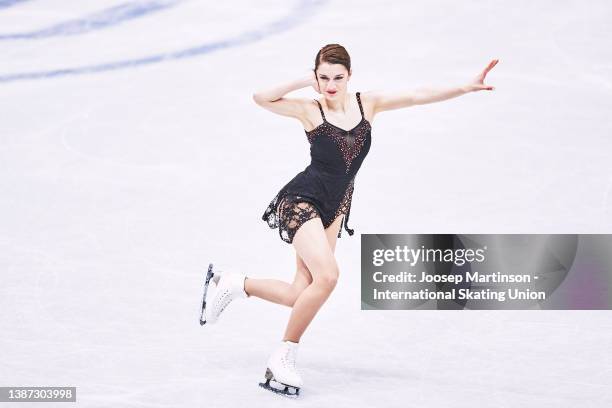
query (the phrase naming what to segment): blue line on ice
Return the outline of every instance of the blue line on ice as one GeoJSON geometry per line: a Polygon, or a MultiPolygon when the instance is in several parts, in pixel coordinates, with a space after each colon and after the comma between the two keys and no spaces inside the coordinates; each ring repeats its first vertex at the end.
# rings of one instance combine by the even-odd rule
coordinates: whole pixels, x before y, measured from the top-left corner
{"type": "Polygon", "coordinates": [[[0,0],[0,9],[7,8],[8,8],[16,4],[24,2],[30,0],[0,0]]]}
{"type": "Polygon", "coordinates": [[[13,40],[33,40],[51,37],[77,35],[86,33],[92,31],[102,29],[119,24],[123,22],[141,17],[176,5],[179,2],[175,0],[158,0],[154,1],[140,1],[124,3],[114,7],[106,9],[84,17],[55,24],[49,27],[33,31],[18,33],[0,33],[0,41],[13,40]]]}
{"type": "Polygon", "coordinates": [[[327,0],[299,0],[294,8],[285,17],[267,24],[260,28],[247,31],[232,37],[223,40],[215,41],[184,49],[146,56],[133,59],[121,60],[86,66],[64,68],[45,71],[39,71],[4,74],[0,74],[0,83],[22,80],[41,79],[46,79],[63,76],[86,74],[130,68],[173,60],[195,57],[223,49],[240,46],[255,42],[275,34],[289,30],[305,20],[315,11],[317,7],[327,2],[327,0]]]}

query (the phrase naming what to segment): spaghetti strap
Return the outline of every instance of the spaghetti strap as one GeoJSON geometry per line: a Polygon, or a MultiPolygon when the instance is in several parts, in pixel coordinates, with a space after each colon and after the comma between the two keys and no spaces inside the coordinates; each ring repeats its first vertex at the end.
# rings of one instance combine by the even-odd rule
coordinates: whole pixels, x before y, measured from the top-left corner
{"type": "Polygon", "coordinates": [[[365,119],[364,113],[361,102],[360,97],[360,92],[358,92],[357,91],[356,96],[358,103],[361,114],[363,119],[365,119]]]}
{"type": "Polygon", "coordinates": [[[324,114],[323,109],[319,101],[315,99],[315,100],[317,103],[319,107],[319,109],[321,113],[323,121],[326,122],[326,119],[324,114]]]}

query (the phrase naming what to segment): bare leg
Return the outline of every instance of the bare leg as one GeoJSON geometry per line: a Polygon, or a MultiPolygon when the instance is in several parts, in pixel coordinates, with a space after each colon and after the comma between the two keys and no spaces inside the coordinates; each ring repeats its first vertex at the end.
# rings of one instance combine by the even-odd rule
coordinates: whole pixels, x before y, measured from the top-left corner
{"type": "Polygon", "coordinates": [[[245,290],[249,296],[255,296],[272,302],[290,307],[294,305],[295,301],[299,295],[312,281],[311,274],[303,261],[296,253],[297,263],[297,271],[294,280],[292,284],[280,280],[272,279],[261,279],[247,278],[245,281],[245,290]]]}
{"type": "Polygon", "coordinates": [[[324,230],[320,218],[311,219],[302,225],[293,239],[293,243],[299,256],[304,260],[312,276],[313,280],[309,286],[301,292],[294,304],[292,312],[285,332],[284,339],[297,343],[320,308],[330,295],[334,288],[338,279],[339,271],[334,255],[335,241],[341,224],[342,216],[339,216],[328,229],[324,230]]]}

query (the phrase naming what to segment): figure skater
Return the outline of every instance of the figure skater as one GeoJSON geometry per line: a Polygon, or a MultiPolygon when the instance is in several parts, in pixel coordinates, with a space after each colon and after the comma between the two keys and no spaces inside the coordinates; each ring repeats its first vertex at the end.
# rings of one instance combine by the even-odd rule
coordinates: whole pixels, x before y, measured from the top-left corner
{"type": "Polygon", "coordinates": [[[255,93],[252,98],[260,106],[274,113],[294,118],[301,122],[310,145],[311,163],[284,186],[267,206],[262,218],[272,228],[277,228],[281,239],[295,248],[297,271],[291,284],[280,280],[251,278],[239,273],[211,274],[216,290],[204,311],[206,322],[215,323],[221,313],[233,299],[253,296],[293,308],[281,343],[268,359],[263,387],[287,395],[298,395],[303,382],[296,368],[297,351],[300,339],[320,308],[333,291],[339,276],[339,268],[334,255],[337,238],[341,238],[342,224],[350,236],[355,232],[348,225],[355,178],[370,148],[372,121],[379,112],[442,101],[477,91],[495,89],[484,83],[485,76],[499,61],[493,59],[484,70],[466,85],[441,89],[419,89],[414,91],[391,93],[374,91],[349,93],[348,84],[351,77],[351,64],[349,55],[343,46],[329,43],[317,53],[313,71],[303,78],[255,93]],[[323,97],[316,99],[286,97],[287,93],[310,86],[323,97]],[[281,388],[270,387],[270,381],[280,384],[281,388]]]}

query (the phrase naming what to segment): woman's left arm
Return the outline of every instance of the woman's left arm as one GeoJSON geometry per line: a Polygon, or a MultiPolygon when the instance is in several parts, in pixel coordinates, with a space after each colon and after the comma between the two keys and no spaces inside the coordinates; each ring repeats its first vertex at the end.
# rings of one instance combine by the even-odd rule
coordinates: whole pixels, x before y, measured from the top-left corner
{"type": "Polygon", "coordinates": [[[373,102],[374,113],[407,107],[415,105],[420,105],[443,101],[449,99],[463,95],[470,92],[485,90],[494,90],[493,86],[484,84],[484,80],[488,72],[496,65],[499,60],[493,59],[485,69],[470,82],[463,86],[444,88],[421,88],[411,91],[392,94],[379,92],[371,92],[369,96],[373,102]]]}

